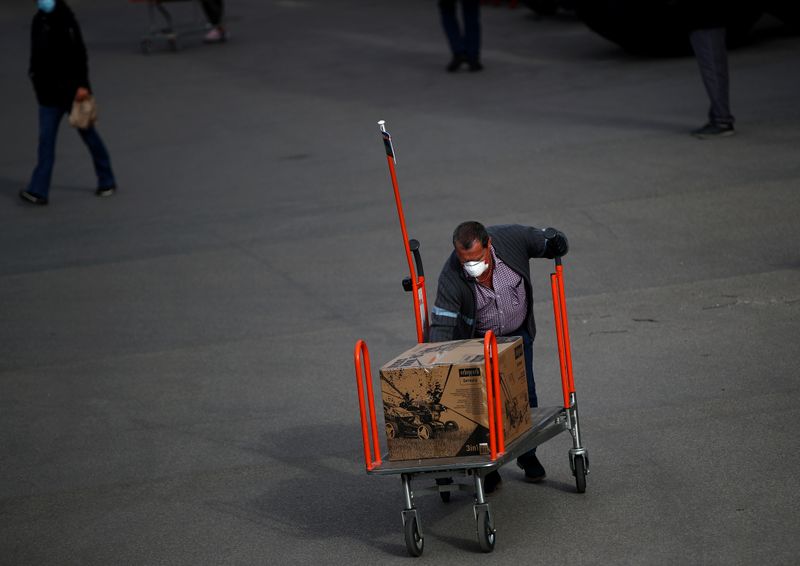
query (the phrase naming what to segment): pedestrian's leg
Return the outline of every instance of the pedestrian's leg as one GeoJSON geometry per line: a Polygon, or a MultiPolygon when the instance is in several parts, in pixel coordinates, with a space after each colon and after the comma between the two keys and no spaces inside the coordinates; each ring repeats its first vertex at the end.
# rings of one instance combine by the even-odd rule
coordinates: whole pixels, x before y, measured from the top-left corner
{"type": "Polygon", "coordinates": [[[37,155],[37,163],[33,171],[31,179],[26,191],[44,199],[48,198],[55,158],[55,152],[58,129],[62,118],[66,110],[55,107],[39,106],[39,135],[37,155]]]}
{"type": "Polygon", "coordinates": [[[202,0],[202,7],[210,24],[215,27],[219,26],[222,20],[223,10],[223,5],[222,0],[202,0]]]}
{"type": "Polygon", "coordinates": [[[213,43],[225,41],[228,38],[222,23],[224,9],[223,0],[202,0],[202,4],[207,18],[212,28],[205,34],[204,41],[208,43],[213,43]]]}
{"type": "MultiPolygon", "coordinates": [[[[528,388],[529,406],[532,408],[538,407],[538,400],[534,376],[533,365],[533,340],[529,333],[523,327],[516,332],[522,337],[525,360],[528,388]]],[[[525,480],[531,482],[538,482],[545,478],[545,471],[538,459],[536,455],[536,447],[518,457],[517,462],[518,466],[525,471],[525,480]]]]}
{"type": "Polygon", "coordinates": [[[453,58],[465,56],[465,47],[458,21],[456,11],[456,0],[439,0],[439,7],[442,26],[450,46],[453,58]]]}
{"type": "Polygon", "coordinates": [[[112,170],[110,156],[102,140],[94,127],[78,130],[81,138],[88,148],[91,154],[98,182],[98,195],[101,191],[105,192],[116,187],[116,181],[112,170]]]}
{"type": "Polygon", "coordinates": [[[735,120],[730,111],[729,98],[729,78],[727,52],[725,41],[726,33],[725,28],[714,28],[694,30],[690,35],[690,41],[696,57],[704,85],[710,100],[709,121],[713,124],[728,126],[732,126],[735,120]]]}
{"type": "Polygon", "coordinates": [[[467,59],[470,63],[478,63],[480,60],[480,45],[481,41],[480,18],[480,5],[479,0],[462,0],[462,11],[464,19],[464,48],[467,59]]]}

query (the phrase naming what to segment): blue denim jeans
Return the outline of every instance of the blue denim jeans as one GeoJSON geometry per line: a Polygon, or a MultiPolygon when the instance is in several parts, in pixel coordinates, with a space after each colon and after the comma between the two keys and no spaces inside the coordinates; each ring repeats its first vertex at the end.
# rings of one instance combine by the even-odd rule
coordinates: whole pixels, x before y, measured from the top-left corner
{"type": "Polygon", "coordinates": [[[439,7],[442,26],[449,42],[453,56],[464,56],[467,60],[474,61],[479,60],[480,48],[480,7],[479,0],[460,0],[464,22],[464,33],[462,34],[456,14],[456,0],[439,0],[439,7]]]}
{"type": "Polygon", "coordinates": [[[710,123],[721,125],[733,125],[734,119],[730,111],[729,96],[729,74],[726,43],[726,28],[712,28],[693,30],[690,35],[690,40],[700,71],[701,76],[710,101],[710,106],[708,116],[710,123]]]}
{"type": "MultiPolygon", "coordinates": [[[[58,107],[39,106],[39,136],[37,164],[33,171],[27,191],[44,198],[48,197],[55,160],[55,152],[58,129],[63,117],[70,110],[58,107]]],[[[85,130],[79,129],[79,134],[91,153],[98,182],[98,188],[115,186],[116,182],[112,171],[110,157],[99,135],[93,126],[85,130]]]]}

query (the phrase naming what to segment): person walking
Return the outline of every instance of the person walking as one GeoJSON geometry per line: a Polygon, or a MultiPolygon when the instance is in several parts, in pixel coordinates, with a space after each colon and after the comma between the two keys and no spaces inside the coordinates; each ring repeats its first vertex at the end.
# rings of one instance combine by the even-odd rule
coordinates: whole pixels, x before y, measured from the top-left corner
{"type": "MultiPolygon", "coordinates": [[[[533,371],[533,342],[536,332],[533,308],[533,291],[530,273],[530,258],[559,258],[568,252],[569,246],[566,236],[554,228],[541,229],[518,225],[504,225],[485,227],[480,222],[468,221],[460,224],[453,233],[453,251],[445,263],[440,273],[429,333],[429,342],[468,339],[482,336],[490,329],[498,336],[521,336],[523,341],[530,407],[538,407],[538,401],[533,371]]],[[[524,470],[526,482],[535,483],[544,479],[546,475],[534,449],[517,457],[517,465],[524,470]]],[[[487,493],[493,492],[502,480],[496,469],[484,477],[484,488],[487,493]]]]}
{"type": "Polygon", "coordinates": [[[208,43],[217,43],[226,41],[227,37],[227,33],[222,23],[224,8],[223,0],[200,0],[207,19],[212,28],[205,34],[204,41],[208,43]]]}
{"type": "Polygon", "coordinates": [[[687,19],[690,42],[698,64],[701,77],[710,102],[708,121],[705,125],[691,132],[694,136],[702,139],[731,136],[735,134],[734,123],[735,119],[730,110],[729,93],[729,72],[726,41],[726,25],[725,16],[731,9],[721,0],[694,0],[685,3],[684,8],[687,12],[687,19]]]}
{"type": "MultiPolygon", "coordinates": [[[[64,115],[69,113],[74,101],[83,101],[92,93],[88,75],[87,54],[79,26],[73,13],[64,0],[37,0],[38,9],[32,21],[29,75],[33,85],[39,106],[39,133],[37,163],[27,188],[19,193],[24,201],[38,205],[47,205],[55,157],[55,149],[58,129],[64,115]]],[[[79,135],[90,151],[98,181],[96,195],[103,197],[112,195],[117,188],[109,154],[93,124],[84,129],[78,129],[79,135]]]]}
{"type": "Polygon", "coordinates": [[[465,63],[472,72],[483,70],[483,66],[480,60],[480,44],[481,40],[480,17],[480,1],[476,0],[439,0],[439,8],[442,26],[448,41],[453,57],[446,67],[447,72],[455,72],[465,63]],[[456,13],[456,7],[457,1],[461,4],[464,23],[462,33],[456,13]]]}

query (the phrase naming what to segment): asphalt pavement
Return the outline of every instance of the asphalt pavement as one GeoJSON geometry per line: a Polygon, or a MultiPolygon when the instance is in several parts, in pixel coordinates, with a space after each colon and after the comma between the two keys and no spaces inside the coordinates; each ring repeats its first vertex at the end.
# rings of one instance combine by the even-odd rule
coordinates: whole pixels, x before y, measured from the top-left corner
{"type": "MultiPolygon", "coordinates": [[[[687,133],[703,123],[708,102],[692,57],[654,59],[629,56],[567,15],[536,20],[527,9],[483,8],[484,72],[446,74],[447,50],[433,1],[369,2],[354,0],[242,0],[228,3],[229,43],[205,46],[198,34],[181,36],[177,53],[158,41],[148,56],[138,49],[149,22],[144,3],[72,0],[85,35],[100,113],[99,130],[110,149],[120,189],[112,198],[96,198],[89,154],[64,122],[49,206],[33,208],[19,199],[36,158],[36,105],[26,74],[31,1],[0,6],[3,147],[0,168],[0,564],[409,564],[401,530],[402,493],[399,479],[365,474],[353,368],[353,344],[366,339],[374,369],[416,343],[411,300],[400,285],[408,271],[377,120],[385,119],[397,151],[397,168],[410,236],[421,241],[431,301],[453,228],[462,220],[559,227],[572,245],[564,263],[581,423],[591,462],[586,494],[576,494],[568,463],[569,435],[554,437],[538,451],[549,476],[543,484],[527,485],[513,465],[502,468],[503,487],[491,497],[498,543],[491,556],[479,551],[470,495],[416,498],[426,537],[423,564],[792,565],[800,562],[800,490],[797,430],[800,408],[800,182],[800,39],[769,18],[761,20],[750,44],[729,54],[737,136],[699,141],[687,133]]],[[[546,259],[534,261],[537,323],[536,377],[542,404],[558,404],[560,392],[546,259]]],[[[172,3],[176,20],[192,22],[191,3],[172,3]]]]}

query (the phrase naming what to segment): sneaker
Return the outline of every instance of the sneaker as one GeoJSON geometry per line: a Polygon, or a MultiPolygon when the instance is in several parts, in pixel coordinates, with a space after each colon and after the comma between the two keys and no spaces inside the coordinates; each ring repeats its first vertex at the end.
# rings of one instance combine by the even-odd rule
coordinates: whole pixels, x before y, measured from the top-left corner
{"type": "Polygon", "coordinates": [[[500,486],[502,479],[498,471],[494,470],[488,474],[484,477],[484,494],[490,494],[496,491],[500,486]]]}
{"type": "Polygon", "coordinates": [[[706,139],[731,136],[735,134],[735,130],[732,124],[718,124],[710,122],[702,127],[691,132],[692,135],[701,139],[706,139]]]}
{"type": "Polygon", "coordinates": [[[35,194],[30,192],[26,190],[21,190],[19,195],[23,200],[32,204],[39,205],[48,205],[48,199],[35,194]]]}
{"type": "Polygon", "coordinates": [[[546,478],[546,472],[541,464],[535,454],[533,454],[525,457],[524,462],[521,458],[517,460],[517,466],[524,470],[525,473],[524,480],[530,483],[538,483],[546,478]]]}
{"type": "Polygon", "coordinates": [[[446,72],[453,72],[457,71],[466,60],[463,55],[454,55],[453,57],[446,67],[446,72]]]}
{"type": "Polygon", "coordinates": [[[214,43],[223,42],[227,39],[227,35],[224,29],[220,26],[216,26],[209,30],[204,37],[204,42],[209,43],[214,43]]]}
{"type": "Polygon", "coordinates": [[[95,191],[96,196],[101,197],[105,197],[113,195],[116,190],[116,186],[112,186],[106,187],[100,187],[95,191]]]}
{"type": "Polygon", "coordinates": [[[481,62],[477,59],[472,60],[468,61],[468,67],[470,72],[477,72],[483,70],[483,66],[481,62]]]}

